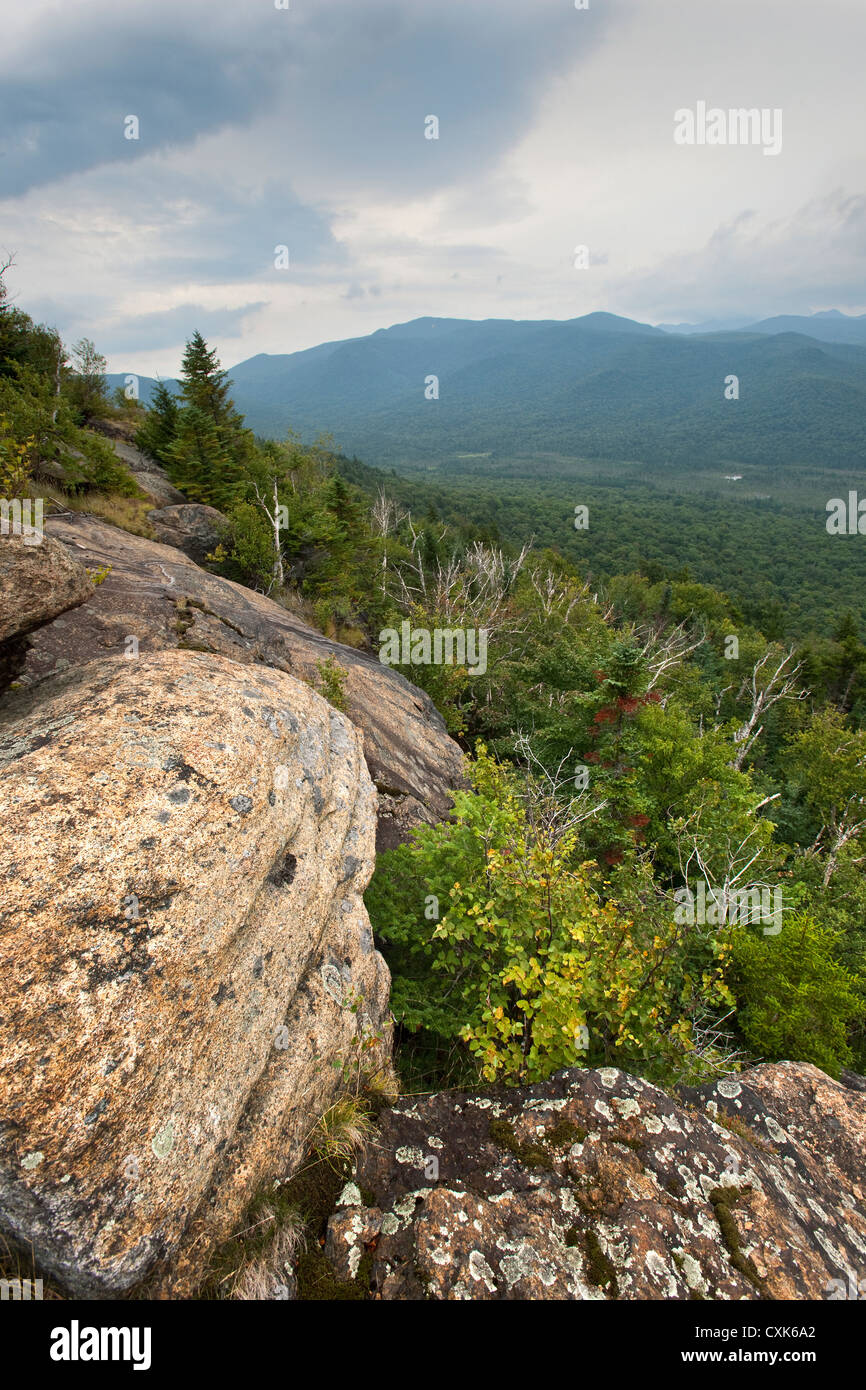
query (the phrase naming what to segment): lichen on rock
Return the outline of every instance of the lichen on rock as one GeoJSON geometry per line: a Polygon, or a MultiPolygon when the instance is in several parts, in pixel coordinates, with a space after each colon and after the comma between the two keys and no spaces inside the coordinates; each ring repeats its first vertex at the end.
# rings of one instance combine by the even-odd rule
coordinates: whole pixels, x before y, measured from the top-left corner
{"type": "MultiPolygon", "coordinates": [[[[735,1089],[726,1080],[675,1096],[613,1068],[565,1071],[538,1085],[486,1094],[443,1093],[400,1103],[380,1117],[381,1137],[356,1163],[353,1183],[370,1189],[372,1202],[363,1213],[364,1229],[378,1232],[369,1272],[370,1297],[397,1299],[822,1299],[844,1271],[859,1269],[866,1247],[866,1205],[862,1161],[866,1129],[866,1098],[859,1088],[838,1084],[811,1065],[760,1065],[738,1076],[735,1089]],[[438,1180],[420,1188],[417,1167],[400,1160],[409,1152],[427,1155],[430,1135],[437,1135],[438,1180]],[[748,1134],[777,1130],[785,1132],[787,1151],[783,1156],[748,1134]],[[739,1107],[749,1124],[729,1129],[717,1123],[722,1106],[739,1107]]],[[[358,1215],[341,1208],[329,1221],[327,1251],[342,1269],[358,1228],[358,1215]]]]}
{"type": "Polygon", "coordinates": [[[357,730],[308,686],[281,671],[239,664],[225,657],[176,651],[98,661],[10,697],[0,718],[0,788],[4,825],[0,864],[4,887],[0,973],[0,1228],[72,1294],[114,1296],[163,1271],[174,1294],[191,1290],[206,1246],[223,1238],[262,1180],[292,1172],[310,1127],[340,1091],[345,1065],[387,1065],[390,1047],[389,974],[371,939],[362,894],[373,867],[377,803],[357,730]],[[354,1007],[335,996],[334,978],[354,1007]]]}

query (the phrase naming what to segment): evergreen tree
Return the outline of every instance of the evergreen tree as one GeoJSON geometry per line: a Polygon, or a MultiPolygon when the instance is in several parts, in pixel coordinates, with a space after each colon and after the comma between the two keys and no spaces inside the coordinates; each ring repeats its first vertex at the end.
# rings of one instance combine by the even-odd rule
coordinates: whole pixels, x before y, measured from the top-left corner
{"type": "Polygon", "coordinates": [[[243,417],[236,411],[229,395],[230,381],[221,367],[215,349],[210,349],[200,333],[196,332],[186,345],[181,372],[181,405],[176,420],[172,442],[164,447],[164,459],[172,481],[194,501],[225,508],[238,496],[245,471],[255,453],[253,434],[244,426],[243,417]]]}
{"type": "Polygon", "coordinates": [[[866,650],[860,642],[858,624],[853,614],[848,610],[838,625],[833,638],[839,653],[836,675],[834,698],[843,710],[849,711],[858,698],[862,698],[866,660],[866,650]]]}
{"type": "Polygon", "coordinates": [[[186,405],[195,407],[209,414],[217,425],[231,422],[242,423],[241,417],[235,412],[229,397],[230,382],[226,372],[222,370],[215,349],[209,349],[202,335],[197,330],[186,345],[181,372],[181,394],[186,405]]]}
{"type": "Polygon", "coordinates": [[[195,406],[189,406],[179,412],[176,433],[165,454],[167,468],[173,481],[191,500],[220,508],[229,505],[234,494],[234,470],[231,459],[223,445],[218,428],[208,413],[195,406]]]}
{"type": "Polygon", "coordinates": [[[158,380],[144,421],[135,437],[135,444],[142,451],[158,462],[163,463],[167,461],[170,448],[176,437],[178,428],[179,408],[178,399],[163,382],[158,380]]]}

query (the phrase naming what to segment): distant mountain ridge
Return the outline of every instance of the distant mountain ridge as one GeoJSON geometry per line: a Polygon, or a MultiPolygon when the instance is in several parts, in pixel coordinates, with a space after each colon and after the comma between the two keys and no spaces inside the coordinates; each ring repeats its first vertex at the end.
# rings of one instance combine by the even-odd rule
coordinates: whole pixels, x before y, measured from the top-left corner
{"type": "Polygon", "coordinates": [[[812,337],[819,341],[852,344],[866,346],[866,315],[847,315],[836,309],[815,312],[811,315],[780,315],[757,321],[741,318],[726,320],[715,320],[697,324],[659,324],[666,332],[692,335],[736,331],[770,334],[794,332],[812,337]]]}
{"type": "MultiPolygon", "coordinates": [[[[809,318],[785,317],[726,332],[676,332],[603,312],[569,320],[473,320],[421,318],[361,337],[326,343],[292,354],[259,354],[230,368],[235,403],[256,433],[280,438],[291,427],[307,440],[324,431],[333,435],[339,448],[380,466],[413,467],[468,455],[491,455],[491,472],[497,458],[549,454],[598,459],[641,460],[653,468],[757,462],[861,468],[866,451],[866,320],[829,312],[809,318]],[[725,384],[732,375],[739,379],[739,399],[726,399],[725,384]],[[836,332],[851,338],[841,343],[826,335],[836,332]]],[[[152,383],[140,378],[141,397],[147,402],[152,383]]]]}

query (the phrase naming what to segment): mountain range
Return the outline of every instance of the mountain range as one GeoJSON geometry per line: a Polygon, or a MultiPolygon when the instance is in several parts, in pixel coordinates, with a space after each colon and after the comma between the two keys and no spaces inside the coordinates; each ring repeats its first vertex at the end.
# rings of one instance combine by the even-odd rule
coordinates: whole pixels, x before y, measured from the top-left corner
{"type": "MultiPolygon", "coordinates": [[[[706,325],[653,326],[607,313],[594,313],[575,319],[534,321],[421,318],[366,335],[288,354],[258,354],[229,369],[234,402],[257,434],[280,438],[291,427],[307,441],[326,431],[339,448],[372,464],[409,469],[487,456],[491,473],[502,460],[541,456],[642,462],[654,470],[761,464],[855,469],[862,466],[866,444],[866,316],[853,317],[832,311],[807,317],[783,316],[719,333],[706,325]]],[[[139,389],[146,403],[155,383],[142,376],[139,389]]]]}
{"type": "Polygon", "coordinates": [[[786,332],[800,333],[825,342],[845,343],[866,346],[866,315],[851,316],[834,309],[808,315],[781,315],[754,322],[746,318],[707,321],[699,324],[662,324],[658,326],[668,332],[686,334],[703,334],[742,330],[755,333],[776,334],[786,332]]]}

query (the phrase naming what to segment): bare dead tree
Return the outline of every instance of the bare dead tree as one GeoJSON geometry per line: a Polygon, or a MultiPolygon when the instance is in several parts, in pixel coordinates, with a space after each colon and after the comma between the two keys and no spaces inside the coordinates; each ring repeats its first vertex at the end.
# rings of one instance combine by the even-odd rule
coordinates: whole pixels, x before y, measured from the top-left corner
{"type": "MultiPolygon", "coordinates": [[[[831,836],[822,882],[824,889],[828,886],[838,866],[838,861],[842,850],[848,843],[866,830],[866,816],[864,810],[866,799],[862,796],[851,795],[847,800],[840,811],[834,811],[828,824],[822,827],[810,848],[813,853],[821,847],[828,830],[831,836]]],[[[863,862],[861,858],[854,863],[863,862]]]]}
{"type": "Polygon", "coordinates": [[[273,505],[265,496],[255,481],[253,483],[253,490],[257,501],[273,532],[274,556],[272,579],[268,592],[276,585],[282,587],[285,581],[284,568],[281,547],[281,540],[282,518],[284,510],[279,504],[277,480],[275,476],[272,481],[273,485],[273,505]]]}
{"type": "Polygon", "coordinates": [[[751,708],[742,725],[734,734],[736,753],[730,765],[739,771],[763,731],[763,721],[769,709],[782,700],[800,701],[807,697],[808,692],[797,685],[797,677],[802,669],[802,661],[793,666],[794,654],[793,648],[780,655],[780,649],[770,647],[755,664],[749,676],[744,679],[737,695],[738,700],[748,696],[751,708]]]}
{"type": "Polygon", "coordinates": [[[715,698],[715,715],[716,723],[714,727],[717,729],[721,727],[721,706],[725,695],[729,692],[734,689],[734,684],[730,683],[719,691],[715,698]]]}
{"type": "Polygon", "coordinates": [[[535,751],[529,735],[520,730],[515,741],[515,752],[526,768],[528,780],[524,799],[529,820],[547,842],[555,846],[569,833],[582,823],[598,815],[609,802],[606,798],[591,805],[592,798],[581,791],[575,795],[573,750],[564,756],[555,767],[548,767],[535,751]]]}
{"type": "Polygon", "coordinates": [[[490,635],[501,631],[519,632],[522,625],[509,622],[511,590],[529,552],[529,544],[525,545],[516,557],[507,557],[502,550],[477,541],[472,543],[462,555],[454,555],[446,563],[438,562],[435,571],[428,573],[420,549],[420,536],[413,529],[412,559],[405,562],[395,570],[396,598],[407,611],[420,604],[450,627],[484,627],[490,635]]]}
{"type": "Polygon", "coordinates": [[[375,534],[379,535],[386,540],[391,534],[396,533],[403,524],[410,519],[409,511],[386,494],[381,488],[370,510],[371,526],[375,534]]]}
{"type": "Polygon", "coordinates": [[[4,281],[4,277],[7,271],[11,269],[15,263],[15,252],[2,252],[4,258],[0,263],[0,311],[9,307],[13,301],[9,296],[4,281]]]}
{"type": "MultiPolygon", "coordinates": [[[[421,548],[422,531],[417,530],[409,512],[404,519],[411,538],[409,549],[410,553],[409,559],[401,559],[400,564],[394,568],[394,576],[395,596],[404,607],[410,607],[414,604],[423,604],[427,607],[429,584],[421,548]]],[[[447,526],[443,525],[436,541],[437,547],[447,534],[447,526]]]]}
{"type": "MultiPolygon", "coordinates": [[[[390,498],[381,487],[370,511],[370,522],[373,533],[380,536],[385,541],[393,534],[397,533],[402,525],[411,521],[409,510],[390,498]]],[[[380,586],[384,595],[387,591],[388,554],[386,545],[382,553],[380,586]]]]}
{"type": "Polygon", "coordinates": [[[736,842],[729,835],[720,853],[718,849],[711,858],[699,829],[703,807],[699,806],[676,826],[678,859],[682,880],[687,885],[694,866],[710,893],[723,911],[723,920],[727,919],[728,909],[739,901],[744,894],[769,892],[774,885],[751,876],[751,871],[767,851],[757,813],[781,795],[777,793],[764,798],[749,809],[748,815],[755,819],[751,829],[736,842]]]}
{"type": "Polygon", "coordinates": [[[736,1047],[733,1038],[724,1028],[726,1022],[736,1016],[735,1007],[718,1018],[707,1006],[699,1006],[691,1016],[691,1035],[692,1048],[688,1054],[687,1063],[680,1076],[694,1081],[698,1079],[711,1079],[734,1073],[749,1054],[736,1047]]]}
{"type": "Polygon", "coordinates": [[[542,613],[548,619],[557,614],[563,622],[568,622],[575,607],[579,602],[597,600],[597,596],[590,597],[589,584],[576,585],[573,580],[564,579],[549,568],[536,567],[526,572],[530,583],[539,601],[542,613]]]}
{"type": "Polygon", "coordinates": [[[605,624],[609,624],[615,619],[616,613],[616,604],[610,600],[602,592],[596,591],[591,594],[591,598],[594,605],[598,607],[600,616],[605,624]]]}
{"type": "Polygon", "coordinates": [[[649,675],[646,692],[652,691],[665,674],[679,665],[706,641],[706,632],[702,629],[696,639],[690,634],[685,621],[671,628],[659,629],[655,627],[643,626],[635,629],[635,638],[642,643],[641,654],[647,664],[649,675]]]}

